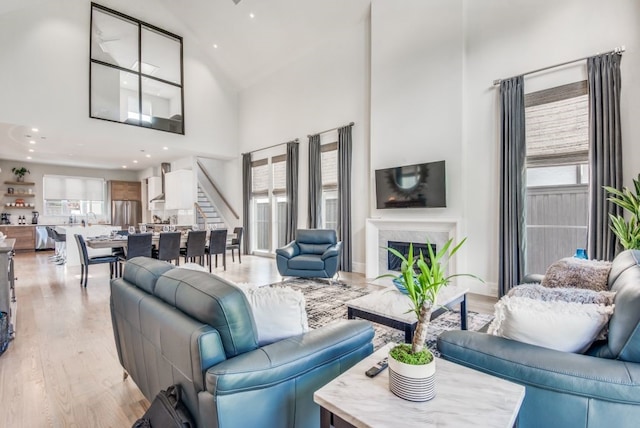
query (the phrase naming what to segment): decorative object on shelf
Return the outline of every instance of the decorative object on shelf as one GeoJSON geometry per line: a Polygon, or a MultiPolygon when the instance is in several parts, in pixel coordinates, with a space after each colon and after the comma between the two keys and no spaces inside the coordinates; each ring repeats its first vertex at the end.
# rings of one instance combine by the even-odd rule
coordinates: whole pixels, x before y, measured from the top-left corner
{"type": "Polygon", "coordinates": [[[30,173],[30,171],[24,167],[20,167],[20,168],[15,167],[11,169],[14,174],[15,174],[17,183],[18,182],[24,182],[24,176],[29,173],[30,173]]]}
{"type": "Polygon", "coordinates": [[[628,223],[622,215],[615,216],[609,214],[611,223],[610,227],[618,239],[624,249],[640,249],[640,174],[638,178],[633,180],[634,185],[635,195],[628,187],[623,187],[622,191],[616,189],[608,186],[602,186],[610,195],[607,200],[619,206],[631,214],[628,223]]]}
{"type": "Polygon", "coordinates": [[[452,278],[460,276],[467,276],[475,278],[483,282],[480,278],[470,274],[458,274],[446,275],[446,267],[451,257],[456,253],[466,240],[466,238],[449,251],[454,239],[449,239],[439,252],[435,253],[432,246],[427,243],[428,255],[430,259],[430,266],[425,260],[424,255],[421,250],[419,257],[414,257],[412,243],[409,247],[407,256],[392,248],[385,248],[402,261],[401,273],[398,277],[390,273],[379,277],[392,277],[397,288],[399,282],[407,291],[407,295],[410,301],[410,310],[416,314],[417,322],[415,333],[411,344],[400,344],[392,348],[389,353],[389,387],[392,392],[399,397],[410,401],[426,401],[432,399],[435,395],[435,358],[429,349],[425,347],[428,325],[431,317],[431,313],[437,304],[437,296],[440,290],[449,284],[452,278]]]}
{"type": "Polygon", "coordinates": [[[9,194],[13,194],[14,192],[14,188],[10,187],[7,189],[7,193],[9,194]]]}

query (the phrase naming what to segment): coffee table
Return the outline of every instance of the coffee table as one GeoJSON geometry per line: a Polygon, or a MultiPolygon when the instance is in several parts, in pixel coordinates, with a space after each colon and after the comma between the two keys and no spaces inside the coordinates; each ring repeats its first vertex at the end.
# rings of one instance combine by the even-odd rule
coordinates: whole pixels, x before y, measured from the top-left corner
{"type": "Polygon", "coordinates": [[[439,358],[436,359],[436,397],[426,402],[413,402],[404,400],[396,396],[388,388],[388,368],[372,379],[365,376],[365,371],[386,356],[392,344],[383,347],[314,393],[314,400],[321,408],[321,428],[338,427],[343,428],[360,428],[409,426],[430,427],[463,427],[512,428],[515,422],[525,393],[525,387],[439,358]]]}
{"type": "MultiPolygon", "coordinates": [[[[349,319],[360,318],[400,330],[405,332],[405,343],[411,343],[417,322],[417,316],[412,312],[407,312],[410,307],[410,299],[395,288],[387,287],[387,288],[350,301],[346,303],[349,319]]],[[[460,310],[461,330],[467,330],[467,316],[466,295],[469,289],[453,286],[449,286],[442,289],[438,295],[437,304],[441,306],[432,312],[431,321],[447,311],[443,306],[450,309],[459,304],[460,310]]]]}

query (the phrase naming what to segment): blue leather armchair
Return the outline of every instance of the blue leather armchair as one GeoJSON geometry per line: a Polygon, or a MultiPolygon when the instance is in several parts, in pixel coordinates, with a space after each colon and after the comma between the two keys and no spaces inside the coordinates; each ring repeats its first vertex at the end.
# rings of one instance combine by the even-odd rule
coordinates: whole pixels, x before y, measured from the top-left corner
{"type": "Polygon", "coordinates": [[[640,250],[628,250],[615,257],[608,280],[610,289],[616,292],[614,313],[610,321],[608,340],[594,343],[584,355],[561,352],[485,334],[465,331],[452,331],[443,333],[438,339],[438,348],[445,359],[524,385],[527,391],[519,415],[518,428],[541,427],[627,427],[640,426],[640,250]]]}
{"type": "Polygon", "coordinates": [[[252,311],[243,292],[232,284],[210,273],[176,268],[162,261],[141,257],[130,260],[125,267],[123,277],[111,281],[111,314],[119,361],[149,401],[161,390],[173,384],[181,385],[183,401],[200,427],[215,428],[256,427],[285,428],[320,427],[320,409],[313,401],[314,392],[372,352],[373,329],[368,322],[360,320],[345,320],[296,336],[259,347],[252,311]]]}
{"type": "Polygon", "coordinates": [[[342,243],[337,241],[337,236],[335,230],[325,229],[297,229],[296,239],[284,247],[276,250],[276,260],[278,270],[281,276],[332,278],[337,274],[342,243]]]}

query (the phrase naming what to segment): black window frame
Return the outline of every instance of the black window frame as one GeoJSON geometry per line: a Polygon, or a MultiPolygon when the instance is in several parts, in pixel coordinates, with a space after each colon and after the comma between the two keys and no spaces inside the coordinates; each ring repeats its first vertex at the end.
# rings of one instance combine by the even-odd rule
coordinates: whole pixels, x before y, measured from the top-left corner
{"type": "Polygon", "coordinates": [[[89,117],[95,119],[149,129],[166,132],[173,134],[185,135],[184,92],[184,60],[183,56],[184,46],[182,37],[154,25],[101,5],[96,3],[92,2],[91,7],[89,33],[90,33],[89,54],[89,117]],[[93,117],[91,109],[92,91],[92,64],[96,64],[136,75],[138,80],[138,110],[140,115],[142,115],[142,79],[147,78],[179,88],[181,95],[181,112],[182,124],[180,132],[171,131],[167,129],[155,128],[149,126],[145,126],[140,123],[130,123],[94,116],[93,117]],[[133,70],[92,58],[93,26],[93,14],[96,9],[122,18],[138,25],[138,63],[140,66],[138,71],[133,70]],[[174,82],[152,76],[142,72],[142,31],[143,27],[175,39],[180,43],[180,80],[179,84],[174,82]]]}

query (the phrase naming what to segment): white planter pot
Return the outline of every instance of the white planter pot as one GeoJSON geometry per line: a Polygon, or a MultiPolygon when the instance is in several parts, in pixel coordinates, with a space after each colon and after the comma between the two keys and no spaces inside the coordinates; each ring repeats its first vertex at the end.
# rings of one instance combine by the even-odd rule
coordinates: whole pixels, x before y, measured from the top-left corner
{"type": "Polygon", "coordinates": [[[427,401],[435,397],[435,381],[436,363],[434,358],[429,364],[423,365],[416,365],[406,364],[398,361],[389,356],[388,360],[389,376],[389,387],[392,392],[399,397],[406,400],[419,402],[423,401],[427,401]]]}

